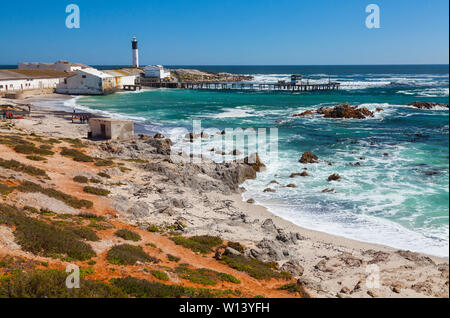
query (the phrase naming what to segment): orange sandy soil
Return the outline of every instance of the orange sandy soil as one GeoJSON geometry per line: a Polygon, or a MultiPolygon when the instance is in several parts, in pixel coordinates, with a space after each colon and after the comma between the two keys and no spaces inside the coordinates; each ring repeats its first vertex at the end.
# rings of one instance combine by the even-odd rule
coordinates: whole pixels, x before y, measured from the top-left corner
{"type": "MultiPolygon", "coordinates": [[[[159,281],[149,273],[143,272],[144,267],[149,270],[158,269],[163,270],[163,266],[174,268],[180,264],[185,263],[195,268],[206,268],[220,272],[231,274],[241,281],[240,285],[226,282],[220,282],[215,286],[208,286],[195,284],[177,277],[176,274],[168,273],[171,278],[166,284],[180,284],[191,287],[224,290],[239,290],[243,297],[252,297],[260,295],[270,298],[286,298],[299,297],[285,291],[276,290],[281,286],[295,281],[278,280],[274,279],[268,281],[255,279],[243,272],[237,271],[217,261],[210,255],[197,254],[190,250],[177,245],[164,234],[152,233],[129,225],[113,219],[107,221],[116,228],[96,232],[102,241],[114,239],[117,242],[142,246],[146,253],[161,260],[160,264],[150,265],[120,266],[111,264],[105,259],[109,246],[92,259],[97,263],[91,267],[95,269],[95,273],[85,278],[106,281],[111,278],[131,276],[152,281],[159,281]],[[122,240],[114,236],[115,230],[123,228],[133,230],[141,236],[142,240],[136,243],[122,240]],[[182,259],[177,263],[168,261],[166,254],[171,254],[182,259]],[[157,248],[144,245],[148,243],[156,244],[157,248]]],[[[83,211],[102,216],[109,215],[114,216],[119,213],[111,207],[108,198],[87,194],[83,192],[84,185],[73,181],[73,177],[82,171],[96,174],[108,167],[98,167],[91,163],[80,163],[59,154],[61,146],[72,147],[68,144],[63,143],[53,146],[54,155],[49,157],[47,163],[34,161],[26,159],[26,155],[19,154],[6,146],[0,145],[1,158],[5,160],[13,160],[45,170],[51,179],[50,183],[55,184],[53,188],[81,199],[87,199],[94,203],[93,208],[83,211]]],[[[55,259],[36,256],[21,251],[7,250],[0,248],[0,258],[7,256],[19,256],[31,260],[44,261],[50,265],[44,268],[64,269],[68,263],[55,259]]],[[[15,190],[4,203],[12,204],[15,197],[21,195],[15,190]]],[[[112,177],[109,182],[119,182],[127,178],[126,172],[123,177],[112,177]]],[[[81,267],[90,267],[87,261],[83,262],[73,262],[81,267]]],[[[4,180],[0,182],[13,186],[18,184],[18,182],[4,180]]],[[[28,181],[36,181],[33,177],[24,175],[28,181]]],[[[85,147],[82,151],[87,152],[85,147]]]]}

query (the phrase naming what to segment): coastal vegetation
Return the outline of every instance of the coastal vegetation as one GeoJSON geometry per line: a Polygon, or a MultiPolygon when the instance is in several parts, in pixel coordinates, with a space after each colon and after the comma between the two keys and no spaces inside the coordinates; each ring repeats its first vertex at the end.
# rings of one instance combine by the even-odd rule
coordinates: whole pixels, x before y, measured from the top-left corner
{"type": "Polygon", "coordinates": [[[0,224],[4,224],[15,227],[14,234],[17,243],[25,250],[37,255],[41,255],[53,257],[67,257],[78,260],[87,260],[95,256],[95,253],[89,245],[81,241],[79,237],[75,232],[35,218],[28,217],[25,213],[12,206],[0,204],[0,224]]]}
{"type": "Polygon", "coordinates": [[[193,250],[194,252],[206,254],[212,252],[212,249],[223,243],[222,239],[216,236],[203,235],[201,236],[186,237],[180,236],[173,236],[171,239],[176,243],[174,244],[180,245],[186,248],[193,250]]]}
{"type": "Polygon", "coordinates": [[[24,181],[21,185],[16,188],[21,192],[35,193],[39,192],[47,196],[58,200],[63,202],[68,205],[76,209],[86,208],[90,208],[93,206],[93,202],[83,199],[81,200],[73,196],[51,188],[45,188],[37,184],[30,181],[24,181]]]}
{"type": "Polygon", "coordinates": [[[48,178],[47,172],[43,170],[29,165],[23,164],[15,160],[5,160],[1,158],[0,159],[0,167],[18,172],[22,172],[31,176],[37,176],[44,177],[48,178]]]}
{"type": "Polygon", "coordinates": [[[152,270],[151,273],[153,276],[159,280],[165,281],[169,281],[169,276],[165,272],[158,270],[152,270]]]}
{"type": "Polygon", "coordinates": [[[95,161],[94,158],[85,154],[79,150],[75,149],[71,149],[64,147],[63,146],[61,153],[62,156],[64,156],[72,158],[74,161],[79,162],[93,162],[95,161]]]}
{"type": "Polygon", "coordinates": [[[150,263],[158,263],[159,261],[158,259],[149,255],[145,253],[142,247],[127,244],[118,245],[113,247],[108,251],[107,255],[107,259],[111,264],[120,265],[133,265],[137,262],[150,263]]]}
{"type": "Polygon", "coordinates": [[[208,269],[204,268],[195,269],[191,268],[186,264],[180,264],[174,271],[182,278],[190,281],[194,283],[206,285],[215,285],[219,282],[229,282],[237,284],[241,284],[239,280],[233,276],[229,274],[223,273],[208,269]]]}
{"type": "Polygon", "coordinates": [[[108,196],[110,193],[110,191],[108,190],[95,187],[89,186],[85,186],[83,189],[84,192],[87,193],[99,196],[108,196]]]}
{"type": "Polygon", "coordinates": [[[126,229],[120,229],[115,232],[115,236],[122,238],[122,239],[131,241],[136,242],[140,241],[142,239],[140,235],[137,233],[133,231],[126,229]]]}
{"type": "Polygon", "coordinates": [[[76,182],[79,183],[84,183],[84,184],[88,183],[88,178],[84,176],[76,176],[72,179],[76,182]]]}

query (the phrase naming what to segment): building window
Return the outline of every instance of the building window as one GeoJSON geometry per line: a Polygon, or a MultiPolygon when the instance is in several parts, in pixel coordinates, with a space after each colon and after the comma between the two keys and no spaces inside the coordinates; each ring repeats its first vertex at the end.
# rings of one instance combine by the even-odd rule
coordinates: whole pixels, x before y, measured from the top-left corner
{"type": "Polygon", "coordinates": [[[86,77],[86,75],[81,75],[83,76],[81,77],[85,79],[86,77]]]}

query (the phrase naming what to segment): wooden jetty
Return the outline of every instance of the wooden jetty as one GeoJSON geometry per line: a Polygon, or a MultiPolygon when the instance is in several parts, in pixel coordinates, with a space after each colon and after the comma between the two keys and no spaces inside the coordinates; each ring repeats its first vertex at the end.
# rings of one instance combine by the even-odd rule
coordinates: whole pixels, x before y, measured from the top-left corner
{"type": "Polygon", "coordinates": [[[249,90],[272,91],[285,91],[300,92],[315,91],[338,90],[341,84],[336,82],[332,82],[321,84],[298,83],[294,84],[290,83],[266,83],[244,82],[237,83],[231,82],[182,82],[184,83],[179,83],[179,87],[183,89],[195,89],[218,90],[249,90]]]}

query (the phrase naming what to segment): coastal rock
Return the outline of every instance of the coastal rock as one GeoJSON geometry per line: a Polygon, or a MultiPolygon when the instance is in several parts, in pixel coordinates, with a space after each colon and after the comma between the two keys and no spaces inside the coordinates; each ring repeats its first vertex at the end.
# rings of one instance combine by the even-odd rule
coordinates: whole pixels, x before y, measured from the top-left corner
{"type": "Polygon", "coordinates": [[[272,232],[276,232],[277,230],[277,229],[272,219],[266,219],[261,226],[261,227],[267,231],[272,232]]]}
{"type": "Polygon", "coordinates": [[[309,110],[307,110],[303,112],[298,114],[294,114],[293,117],[302,117],[309,116],[314,114],[313,111],[309,110]]]}
{"type": "Polygon", "coordinates": [[[339,174],[333,174],[329,176],[328,179],[329,182],[334,181],[339,181],[341,178],[339,174]]]}
{"type": "Polygon", "coordinates": [[[327,108],[322,111],[323,113],[325,118],[345,118],[362,119],[373,116],[373,113],[366,108],[365,107],[361,108],[358,108],[358,106],[351,106],[347,103],[344,103],[330,109],[327,108]]]}
{"type": "Polygon", "coordinates": [[[328,260],[324,259],[320,261],[313,267],[317,270],[324,272],[334,272],[334,269],[330,267],[327,266],[327,261],[328,260]]]}
{"type": "Polygon", "coordinates": [[[277,191],[275,190],[270,188],[266,188],[266,190],[265,188],[263,192],[266,193],[271,192],[269,193],[274,193],[277,191]]]}
{"type": "Polygon", "coordinates": [[[301,278],[297,280],[297,282],[302,288],[310,290],[317,292],[327,292],[327,290],[318,282],[308,278],[302,277],[301,278]]]}
{"type": "Polygon", "coordinates": [[[157,133],[153,138],[156,139],[165,139],[165,138],[161,133],[157,133]]]}
{"type": "Polygon", "coordinates": [[[150,212],[150,208],[148,204],[142,201],[138,201],[140,202],[136,202],[127,212],[128,216],[138,219],[143,218],[149,216],[150,212]]]}
{"type": "Polygon", "coordinates": [[[435,265],[434,261],[430,258],[429,257],[420,255],[420,254],[409,251],[406,251],[400,250],[395,253],[402,257],[418,265],[435,265]]]}
{"type": "Polygon", "coordinates": [[[325,115],[330,113],[333,109],[333,108],[328,106],[324,106],[320,108],[316,111],[318,114],[322,114],[325,115]]]}
{"type": "Polygon", "coordinates": [[[304,152],[300,160],[299,161],[300,163],[307,164],[317,163],[319,158],[317,156],[310,152],[304,152]]]}
{"type": "Polygon", "coordinates": [[[296,188],[298,187],[294,184],[289,184],[285,186],[288,188],[296,188]]]}
{"type": "Polygon", "coordinates": [[[327,189],[329,188],[322,190],[322,193],[333,193],[336,191],[333,189],[327,189]]]}
{"type": "Polygon", "coordinates": [[[248,157],[244,158],[244,163],[251,166],[253,169],[253,170],[257,172],[261,172],[265,170],[266,166],[262,162],[257,152],[248,157]]]}
{"type": "Polygon", "coordinates": [[[236,149],[232,151],[232,153],[231,151],[229,155],[237,156],[242,155],[242,152],[236,149]]]}
{"type": "Polygon", "coordinates": [[[420,109],[432,109],[437,106],[439,106],[449,108],[449,105],[447,104],[436,103],[426,102],[414,102],[410,104],[407,105],[409,106],[413,106],[420,109]]]}
{"type": "Polygon", "coordinates": [[[338,256],[340,260],[344,262],[347,266],[352,267],[359,267],[361,266],[363,262],[361,259],[357,258],[352,255],[348,253],[344,253],[338,256]]]}
{"type": "Polygon", "coordinates": [[[290,273],[293,277],[300,277],[302,276],[304,272],[304,268],[300,263],[299,261],[295,260],[289,260],[280,267],[280,270],[286,272],[290,273]]]}
{"type": "Polygon", "coordinates": [[[251,198],[252,199],[248,199],[247,202],[247,203],[252,204],[256,203],[255,202],[255,200],[251,198]]]}
{"type": "Polygon", "coordinates": [[[261,261],[277,261],[282,260],[285,256],[283,253],[283,248],[281,244],[277,244],[277,242],[265,238],[257,244],[259,251],[257,259],[261,261]]]}

